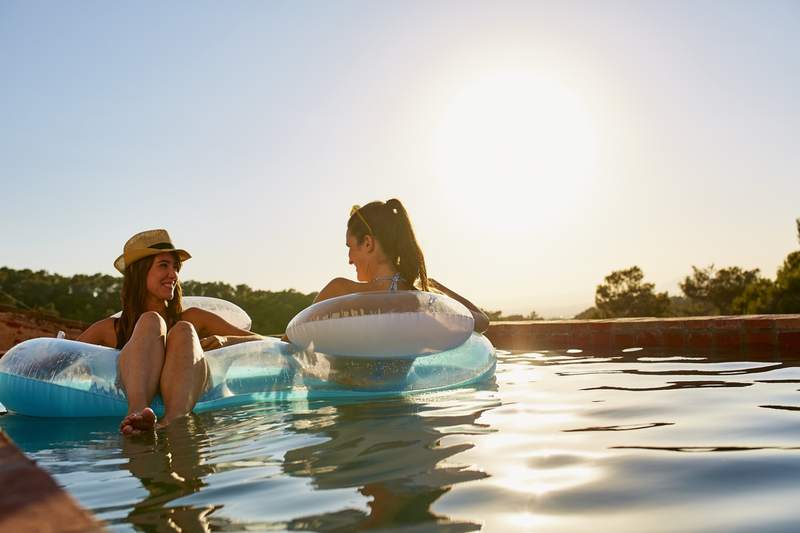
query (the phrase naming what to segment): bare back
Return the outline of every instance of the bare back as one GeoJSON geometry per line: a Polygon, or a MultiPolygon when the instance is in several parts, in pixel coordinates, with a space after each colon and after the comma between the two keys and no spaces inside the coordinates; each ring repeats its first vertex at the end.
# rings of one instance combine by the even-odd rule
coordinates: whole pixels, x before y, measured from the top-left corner
{"type": "MultiPolygon", "coordinates": [[[[350,280],[346,278],[334,278],[323,288],[315,299],[315,303],[321,301],[332,298],[349,294],[364,292],[385,291],[391,289],[392,283],[392,279],[385,279],[375,280],[368,282],[359,282],[350,280]]],[[[412,290],[415,288],[404,280],[400,279],[397,284],[397,290],[412,290]]]]}

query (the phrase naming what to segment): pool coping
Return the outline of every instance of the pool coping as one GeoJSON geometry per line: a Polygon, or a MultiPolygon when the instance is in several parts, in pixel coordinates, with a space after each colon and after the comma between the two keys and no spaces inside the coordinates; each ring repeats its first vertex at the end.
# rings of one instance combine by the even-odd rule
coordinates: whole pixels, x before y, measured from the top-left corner
{"type": "Polygon", "coordinates": [[[496,322],[491,323],[486,335],[497,348],[508,350],[606,349],[646,348],[650,347],[677,350],[748,351],[756,350],[773,354],[800,353],[800,314],[754,315],[657,318],[653,317],[586,320],[559,320],[496,322]]]}
{"type": "Polygon", "coordinates": [[[25,456],[2,430],[0,430],[0,485],[3,489],[0,498],[0,531],[34,531],[41,532],[104,531],[104,526],[85,510],[46,472],[25,456]]]}

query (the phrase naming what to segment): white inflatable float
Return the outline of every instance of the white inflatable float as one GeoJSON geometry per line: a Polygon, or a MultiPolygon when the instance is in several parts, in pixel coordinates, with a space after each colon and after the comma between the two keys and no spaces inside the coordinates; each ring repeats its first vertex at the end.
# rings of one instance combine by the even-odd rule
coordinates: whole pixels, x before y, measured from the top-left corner
{"type": "Polygon", "coordinates": [[[351,294],[318,302],[302,311],[292,319],[287,327],[286,333],[291,342],[299,347],[330,355],[369,358],[416,358],[452,349],[464,343],[473,332],[474,320],[469,310],[462,304],[446,296],[422,291],[377,291],[351,294]]]}
{"type": "MultiPolygon", "coordinates": [[[[182,299],[182,305],[183,309],[195,307],[207,310],[220,316],[231,324],[242,329],[250,330],[252,323],[251,319],[245,311],[235,304],[218,298],[201,296],[184,296],[182,299]]],[[[111,316],[117,318],[121,316],[121,311],[111,316]]]]}

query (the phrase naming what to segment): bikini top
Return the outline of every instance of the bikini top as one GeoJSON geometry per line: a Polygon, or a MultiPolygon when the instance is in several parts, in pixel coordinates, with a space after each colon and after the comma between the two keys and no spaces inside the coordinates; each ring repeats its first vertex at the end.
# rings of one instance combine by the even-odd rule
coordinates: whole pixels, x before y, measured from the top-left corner
{"type": "Polygon", "coordinates": [[[407,283],[407,281],[402,277],[400,273],[396,273],[391,276],[377,277],[372,280],[373,282],[380,281],[390,280],[391,282],[389,289],[389,291],[394,292],[398,291],[398,285],[400,281],[407,283]]]}

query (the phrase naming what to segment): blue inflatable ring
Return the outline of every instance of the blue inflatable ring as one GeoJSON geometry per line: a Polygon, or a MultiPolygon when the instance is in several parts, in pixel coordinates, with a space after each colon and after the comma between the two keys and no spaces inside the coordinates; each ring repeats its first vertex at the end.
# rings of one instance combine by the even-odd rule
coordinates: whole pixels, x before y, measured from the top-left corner
{"type": "MultiPolygon", "coordinates": [[[[201,397],[194,410],[200,412],[222,407],[260,402],[293,401],[315,399],[367,399],[389,396],[397,396],[470,386],[491,377],[494,373],[496,361],[494,348],[484,336],[474,333],[463,343],[454,349],[401,361],[360,358],[356,361],[311,351],[272,338],[230,346],[207,352],[213,387],[201,397]]],[[[43,417],[75,417],[124,416],[128,409],[124,391],[120,389],[117,374],[118,350],[62,339],[38,338],[25,341],[12,348],[0,360],[0,401],[7,409],[18,414],[43,417]]],[[[157,413],[164,413],[160,400],[156,399],[153,406],[157,413]]]]}

